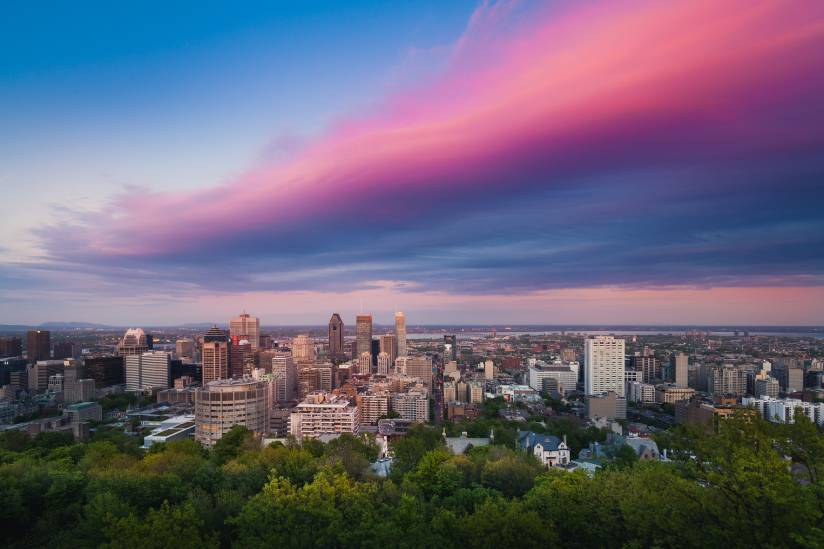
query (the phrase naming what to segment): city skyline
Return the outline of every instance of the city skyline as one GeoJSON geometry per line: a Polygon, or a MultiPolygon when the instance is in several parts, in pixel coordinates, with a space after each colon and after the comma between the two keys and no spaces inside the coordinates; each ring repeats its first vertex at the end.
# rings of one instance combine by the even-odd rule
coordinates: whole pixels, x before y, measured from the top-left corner
{"type": "Polygon", "coordinates": [[[390,324],[395,309],[403,310],[414,323],[820,325],[824,320],[824,191],[824,112],[818,107],[823,93],[824,5],[788,2],[637,2],[420,2],[410,6],[356,5],[217,7],[191,15],[178,6],[160,17],[150,4],[120,15],[100,3],[40,14],[16,5],[0,25],[0,115],[10,129],[0,137],[0,184],[11,207],[0,222],[0,323],[33,325],[49,321],[83,321],[119,325],[170,325],[227,318],[246,308],[272,325],[321,324],[335,310],[350,324],[363,303],[379,323],[390,324]]]}

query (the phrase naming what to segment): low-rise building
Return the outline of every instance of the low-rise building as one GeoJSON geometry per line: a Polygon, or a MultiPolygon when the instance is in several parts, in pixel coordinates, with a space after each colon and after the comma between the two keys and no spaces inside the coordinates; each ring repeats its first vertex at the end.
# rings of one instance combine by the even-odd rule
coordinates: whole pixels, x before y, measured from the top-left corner
{"type": "Polygon", "coordinates": [[[765,419],[774,423],[795,423],[799,415],[807,416],[810,420],[820,426],[824,427],[824,403],[813,403],[795,399],[779,399],[766,396],[755,398],[745,397],[742,401],[742,405],[747,406],[754,407],[765,419]]]}
{"type": "Polygon", "coordinates": [[[150,434],[144,437],[143,448],[149,448],[154,444],[195,437],[195,415],[182,415],[172,417],[165,420],[152,430],[150,434]]]}
{"type": "Polygon", "coordinates": [[[523,450],[533,454],[545,467],[567,466],[570,462],[571,458],[570,451],[566,443],[565,436],[564,441],[553,435],[538,434],[531,432],[524,432],[518,431],[517,440],[519,447],[523,450]]]}
{"type": "Polygon", "coordinates": [[[360,419],[360,411],[358,407],[351,404],[348,398],[321,392],[309,394],[306,399],[297,405],[290,414],[289,425],[290,433],[300,440],[307,438],[319,438],[324,435],[347,433],[355,434],[359,433],[360,419]]]}
{"type": "Polygon", "coordinates": [[[679,401],[688,400],[692,398],[695,394],[695,390],[687,387],[679,387],[673,384],[669,384],[665,385],[660,385],[656,387],[656,401],[660,404],[674,404],[679,401]]]}
{"type": "Polygon", "coordinates": [[[102,407],[99,403],[93,402],[82,402],[80,403],[73,404],[66,406],[63,410],[63,414],[67,419],[69,423],[76,423],[90,421],[102,421],[102,407]]]}
{"type": "Polygon", "coordinates": [[[618,395],[611,390],[606,393],[597,395],[588,395],[585,400],[586,404],[586,414],[589,419],[594,419],[600,417],[611,419],[626,419],[626,399],[618,395]]]}

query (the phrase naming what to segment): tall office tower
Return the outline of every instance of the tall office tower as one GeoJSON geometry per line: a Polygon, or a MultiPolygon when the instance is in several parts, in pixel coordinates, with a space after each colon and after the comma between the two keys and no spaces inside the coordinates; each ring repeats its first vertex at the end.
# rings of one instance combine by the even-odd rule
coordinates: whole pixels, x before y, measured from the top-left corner
{"type": "Polygon", "coordinates": [[[358,364],[357,373],[361,375],[366,375],[371,373],[372,361],[372,357],[371,353],[367,352],[362,352],[359,357],[358,364]]]}
{"type": "Polygon", "coordinates": [[[268,432],[270,411],[268,390],[270,385],[266,382],[247,379],[217,380],[196,390],[194,395],[195,415],[195,439],[206,447],[211,447],[234,426],[241,425],[259,435],[264,435],[268,432]]]}
{"type": "Polygon", "coordinates": [[[194,340],[188,338],[184,338],[176,341],[176,354],[177,358],[187,360],[193,360],[195,354],[194,352],[195,348],[194,344],[194,340]]]}
{"type": "Polygon", "coordinates": [[[28,388],[32,391],[41,391],[47,389],[49,377],[63,373],[64,366],[64,361],[60,360],[46,360],[39,361],[29,366],[27,370],[27,376],[28,388]]]}
{"type": "Polygon", "coordinates": [[[585,395],[597,395],[612,391],[619,397],[623,397],[625,393],[625,382],[624,378],[625,364],[625,340],[617,339],[612,336],[596,336],[585,339],[585,395]]]}
{"type": "Polygon", "coordinates": [[[295,399],[295,393],[297,382],[297,367],[291,355],[283,353],[272,358],[272,374],[282,379],[283,383],[278,385],[278,394],[275,400],[280,403],[291,401],[295,399]]]}
{"type": "Polygon", "coordinates": [[[230,337],[236,336],[240,339],[245,339],[250,342],[252,350],[255,351],[259,348],[260,334],[259,319],[244,312],[240,315],[231,319],[230,324],[230,337]]]}
{"type": "Polygon", "coordinates": [[[22,339],[18,337],[0,337],[0,358],[22,356],[22,339]]]}
{"type": "Polygon", "coordinates": [[[782,391],[786,393],[790,393],[802,391],[804,387],[804,372],[803,368],[798,361],[787,359],[780,359],[772,366],[770,375],[778,380],[782,391]]]}
{"type": "Polygon", "coordinates": [[[143,329],[137,328],[129,328],[126,332],[117,347],[117,352],[122,356],[126,356],[140,354],[148,350],[147,337],[143,329]]]}
{"type": "Polygon", "coordinates": [[[120,356],[98,356],[96,357],[88,357],[84,359],[85,376],[95,381],[96,386],[100,388],[109,386],[122,384],[125,382],[124,371],[124,357],[120,356]]]}
{"type": "Polygon", "coordinates": [[[485,390],[484,383],[479,380],[472,380],[468,382],[468,394],[470,403],[482,403],[485,397],[485,390]]]}
{"type": "Polygon", "coordinates": [[[377,356],[380,352],[380,340],[375,338],[372,342],[371,349],[372,364],[373,368],[377,366],[377,356]]]}
{"type": "Polygon", "coordinates": [[[302,399],[308,394],[317,390],[318,388],[318,374],[315,368],[311,367],[298,369],[298,397],[302,399]]]}
{"type": "Polygon", "coordinates": [[[333,360],[339,360],[343,357],[344,341],[344,324],[339,314],[334,312],[328,324],[329,357],[333,360]]]}
{"type": "Polygon", "coordinates": [[[385,352],[381,352],[378,356],[377,373],[384,376],[389,374],[390,366],[392,363],[390,359],[390,355],[385,352]]]}
{"type": "Polygon", "coordinates": [[[393,364],[398,355],[397,354],[397,340],[393,334],[386,334],[381,336],[380,337],[380,345],[379,349],[380,353],[386,353],[389,357],[389,363],[393,364]]]}
{"type": "Polygon", "coordinates": [[[486,359],[484,363],[484,377],[486,380],[490,380],[494,379],[494,361],[490,359],[486,359]]]}
{"type": "Polygon", "coordinates": [[[230,377],[235,378],[241,378],[246,375],[250,375],[251,371],[254,367],[254,356],[250,341],[244,338],[240,338],[237,336],[232,336],[232,341],[229,353],[229,363],[230,377]]]}
{"type": "Polygon", "coordinates": [[[50,332],[46,330],[31,330],[27,332],[27,361],[34,362],[48,360],[51,358],[50,347],[50,332]]]}
{"type": "Polygon", "coordinates": [[[229,354],[229,347],[225,339],[222,341],[212,341],[204,342],[202,348],[202,384],[205,385],[210,382],[221,379],[227,379],[229,376],[228,366],[229,354]]]}
{"type": "Polygon", "coordinates": [[[164,351],[147,351],[140,354],[126,355],[125,363],[126,391],[141,391],[156,388],[167,389],[170,385],[170,355],[164,351]]]}
{"type": "Polygon", "coordinates": [[[333,390],[334,366],[332,363],[327,362],[323,363],[319,363],[314,369],[317,373],[317,386],[319,390],[330,392],[333,390]]]}
{"type": "Polygon", "coordinates": [[[226,332],[215,325],[204,334],[203,339],[204,343],[211,342],[228,342],[229,338],[226,332]]]}
{"type": "Polygon", "coordinates": [[[673,354],[671,358],[672,365],[671,370],[674,375],[674,381],[677,388],[688,388],[688,374],[689,368],[688,359],[688,355],[678,352],[680,353],[673,354]]]}
{"type": "Polygon", "coordinates": [[[76,398],[76,394],[77,383],[83,376],[83,368],[77,361],[71,360],[64,360],[63,382],[64,402],[68,403],[79,402],[79,399],[76,398]]]}
{"type": "Polygon", "coordinates": [[[651,384],[661,379],[661,371],[660,364],[656,357],[649,355],[637,355],[630,357],[632,366],[635,371],[642,372],[642,379],[643,383],[651,384]]]}
{"type": "Polygon", "coordinates": [[[292,339],[291,345],[292,347],[292,357],[297,362],[313,362],[315,358],[314,345],[308,335],[298,335],[292,339]]]}
{"type": "Polygon", "coordinates": [[[407,345],[406,319],[403,312],[399,311],[395,313],[395,334],[397,342],[397,356],[402,357],[407,356],[408,350],[407,345]]]}
{"type": "Polygon", "coordinates": [[[366,315],[362,314],[356,316],[356,339],[358,358],[365,352],[371,355],[373,328],[373,320],[371,315],[366,315]]]}
{"type": "Polygon", "coordinates": [[[406,374],[421,379],[426,387],[432,387],[432,359],[427,356],[406,357],[406,374]]]}
{"type": "Polygon", "coordinates": [[[55,360],[62,359],[74,358],[76,349],[74,343],[66,341],[54,343],[53,350],[53,357],[55,360]]]}

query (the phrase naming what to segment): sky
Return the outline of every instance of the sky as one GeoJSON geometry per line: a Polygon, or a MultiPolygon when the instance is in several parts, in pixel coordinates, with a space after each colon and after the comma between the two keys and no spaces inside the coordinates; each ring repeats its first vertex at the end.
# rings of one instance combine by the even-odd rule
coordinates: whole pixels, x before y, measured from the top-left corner
{"type": "Polygon", "coordinates": [[[395,309],[404,309],[411,324],[824,324],[824,3],[782,0],[714,1],[418,1],[414,2],[108,3],[15,3],[4,10],[0,31],[0,323],[83,321],[126,325],[221,321],[244,309],[270,324],[321,324],[337,311],[346,318],[364,309],[387,323],[395,309]]]}

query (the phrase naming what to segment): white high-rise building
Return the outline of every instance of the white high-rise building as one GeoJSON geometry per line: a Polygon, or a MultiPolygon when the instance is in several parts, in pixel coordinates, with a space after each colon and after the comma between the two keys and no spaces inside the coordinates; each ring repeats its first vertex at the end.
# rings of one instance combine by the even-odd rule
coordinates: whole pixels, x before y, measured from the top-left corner
{"type": "Polygon", "coordinates": [[[170,367],[170,354],[164,351],[150,351],[139,354],[125,356],[125,365],[126,391],[141,391],[154,388],[169,389],[170,367]]]}
{"type": "Polygon", "coordinates": [[[148,350],[148,339],[143,329],[139,328],[129,328],[118,344],[117,349],[119,355],[126,356],[139,354],[148,350]]]}
{"type": "Polygon", "coordinates": [[[406,321],[405,316],[403,312],[398,311],[395,315],[395,331],[397,350],[397,357],[403,357],[407,356],[407,344],[406,321]]]}
{"type": "Polygon", "coordinates": [[[612,336],[596,336],[585,339],[585,395],[597,395],[612,391],[619,397],[625,397],[625,340],[617,339],[612,336]]]}
{"type": "Polygon", "coordinates": [[[390,366],[392,363],[390,355],[386,352],[380,352],[377,358],[377,373],[380,375],[389,375],[390,366]]]}
{"type": "Polygon", "coordinates": [[[259,349],[260,324],[259,319],[244,312],[240,315],[231,319],[230,324],[230,338],[235,336],[239,339],[245,339],[250,342],[252,350],[255,351],[259,349]]]}
{"type": "Polygon", "coordinates": [[[297,383],[297,367],[291,355],[287,354],[280,354],[272,358],[272,374],[284,381],[277,384],[277,393],[275,400],[280,403],[290,401],[295,398],[295,391],[297,383]]]}
{"type": "Polygon", "coordinates": [[[356,373],[363,375],[371,373],[372,363],[372,357],[371,353],[367,352],[361,352],[358,363],[358,372],[356,373]]]}

